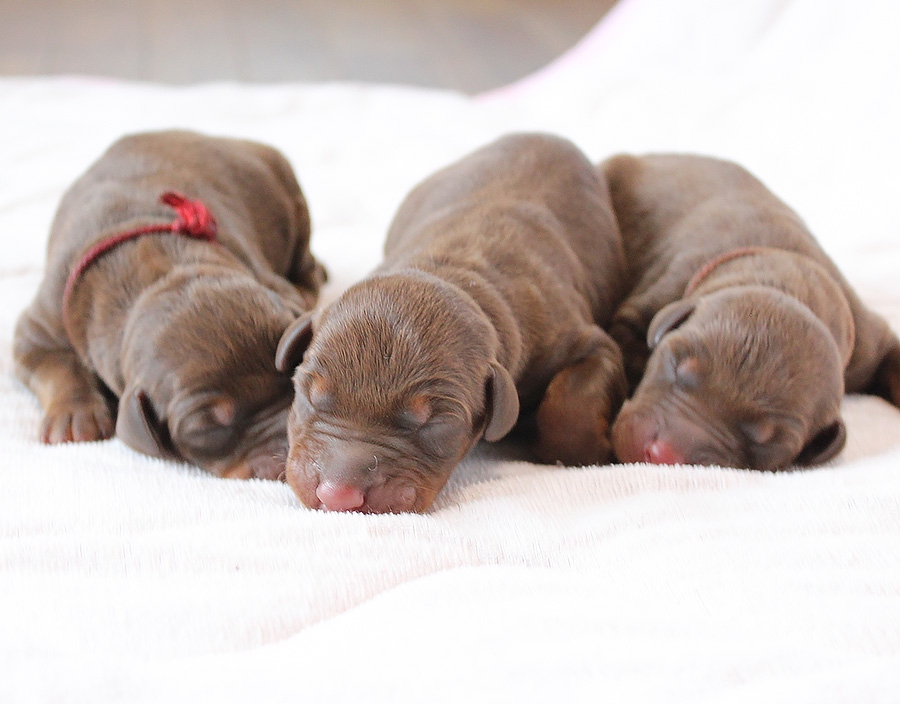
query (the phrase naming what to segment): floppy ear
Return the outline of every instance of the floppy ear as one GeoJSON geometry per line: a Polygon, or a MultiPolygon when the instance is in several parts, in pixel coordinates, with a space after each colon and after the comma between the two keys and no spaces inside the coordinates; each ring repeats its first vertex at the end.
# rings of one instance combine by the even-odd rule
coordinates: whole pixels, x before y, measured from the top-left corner
{"type": "Polygon", "coordinates": [[[490,442],[497,441],[506,435],[513,427],[518,419],[519,409],[519,400],[514,381],[508,371],[494,361],[491,365],[491,373],[486,383],[486,412],[487,422],[484,433],[484,439],[490,442]]]}
{"type": "Polygon", "coordinates": [[[844,447],[846,440],[846,428],[844,422],[839,418],[816,434],[801,451],[795,461],[797,465],[809,466],[823,464],[838,454],[844,447]]]}
{"type": "Polygon", "coordinates": [[[312,312],[308,312],[296,319],[283,333],[276,350],[275,365],[278,371],[283,373],[292,372],[295,367],[299,365],[312,339],[313,332],[312,327],[312,312]]]}
{"type": "Polygon", "coordinates": [[[694,312],[697,302],[689,299],[681,299],[666,306],[653,317],[647,332],[647,344],[650,349],[654,349],[665,334],[678,327],[694,312]]]}
{"type": "Polygon", "coordinates": [[[116,426],[116,434],[123,442],[141,453],[155,457],[167,459],[176,458],[177,454],[171,449],[172,445],[166,424],[160,420],[144,390],[132,388],[126,391],[119,402],[116,426]]]}

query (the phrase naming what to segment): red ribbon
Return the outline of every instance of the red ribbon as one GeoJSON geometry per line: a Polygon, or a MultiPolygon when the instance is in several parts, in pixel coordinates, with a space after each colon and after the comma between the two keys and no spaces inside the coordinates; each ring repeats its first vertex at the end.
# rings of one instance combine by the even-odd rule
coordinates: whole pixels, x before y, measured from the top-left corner
{"type": "Polygon", "coordinates": [[[684,298],[691,296],[699,286],[709,275],[714,269],[727,262],[745,256],[751,256],[765,252],[768,248],[760,246],[746,246],[727,251],[704,264],[693,276],[686,286],[683,296],[684,298]]]}
{"type": "Polygon", "coordinates": [[[169,191],[161,195],[160,202],[173,208],[179,217],[171,223],[150,225],[118,233],[97,242],[86,251],[71,270],[66,282],[62,300],[63,321],[66,320],[69,301],[76,283],[82,275],[97,259],[124,242],[132,240],[144,235],[170,232],[192,238],[212,242],[216,242],[217,232],[217,224],[215,219],[202,201],[189,199],[180,193],[169,191]]]}

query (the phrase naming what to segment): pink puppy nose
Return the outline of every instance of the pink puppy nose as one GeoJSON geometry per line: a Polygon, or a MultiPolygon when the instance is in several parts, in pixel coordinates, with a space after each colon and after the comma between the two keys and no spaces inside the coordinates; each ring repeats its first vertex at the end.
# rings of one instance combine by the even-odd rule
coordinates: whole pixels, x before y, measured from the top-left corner
{"type": "Polygon", "coordinates": [[[362,491],[357,488],[350,485],[342,484],[338,484],[326,481],[320,484],[316,490],[316,495],[326,510],[335,511],[351,511],[360,507],[365,503],[365,497],[362,491]]]}
{"type": "Polygon", "coordinates": [[[684,463],[684,458],[683,454],[668,443],[662,440],[656,439],[645,448],[644,455],[644,461],[655,464],[671,465],[684,463]]]}

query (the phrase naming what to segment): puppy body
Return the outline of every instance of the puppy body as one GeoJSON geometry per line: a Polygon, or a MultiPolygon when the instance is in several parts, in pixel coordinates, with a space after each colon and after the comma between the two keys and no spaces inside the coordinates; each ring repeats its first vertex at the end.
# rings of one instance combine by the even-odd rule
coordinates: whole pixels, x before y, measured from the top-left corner
{"type": "Polygon", "coordinates": [[[633,397],[625,403],[612,431],[615,450],[620,460],[672,463],[705,463],[765,469],[823,462],[839,452],[846,438],[839,408],[844,391],[878,393],[896,404],[900,396],[900,345],[884,320],[865,307],[796,214],[742,168],[730,162],[690,155],[617,156],[600,165],[607,178],[633,276],[634,288],[615,315],[610,331],[622,348],[633,397]]]}
{"type": "Polygon", "coordinates": [[[503,437],[515,424],[521,409],[536,412],[536,451],[542,459],[580,465],[607,460],[609,421],[624,397],[625,381],[619,349],[599,326],[607,322],[623,292],[624,256],[604,183],[577,148],[566,140],[542,135],[511,135],[496,141],[429,177],[409,194],[398,211],[387,235],[384,263],[367,279],[352,287],[315,321],[303,321],[281,341],[282,366],[304,356],[295,376],[296,396],[289,424],[288,480],[307,506],[368,511],[423,511],[432,503],[456,464],[482,436],[489,441],[503,437]]]}
{"type": "Polygon", "coordinates": [[[138,450],[158,456],[181,457],[222,476],[278,476],[286,449],[285,419],[291,396],[290,379],[277,372],[272,361],[279,337],[296,316],[313,306],[325,272],[308,251],[310,230],[307,206],[289,164],[276,150],[257,143],[173,131],[131,135],[118,141],[74,183],[61,200],[49,237],[46,273],[34,300],[18,319],[14,351],[18,376],[35,391],[45,411],[41,438],[48,443],[99,440],[116,433],[138,450]],[[215,243],[167,232],[153,233],[117,245],[92,262],[74,283],[63,315],[63,296],[70,271],[94,244],[134,228],[172,223],[173,210],[158,199],[169,190],[203,202],[218,223],[215,243]]]}

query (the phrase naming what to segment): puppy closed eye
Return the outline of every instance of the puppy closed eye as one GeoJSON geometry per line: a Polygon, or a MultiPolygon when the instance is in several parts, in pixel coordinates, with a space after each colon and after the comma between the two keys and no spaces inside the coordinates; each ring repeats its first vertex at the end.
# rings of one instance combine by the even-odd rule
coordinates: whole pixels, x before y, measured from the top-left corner
{"type": "Polygon", "coordinates": [[[332,409],[334,405],[334,398],[329,383],[321,374],[315,372],[311,372],[307,374],[304,384],[305,397],[314,410],[324,412],[332,409]]]}
{"type": "Polygon", "coordinates": [[[433,413],[432,403],[427,396],[419,394],[409,398],[396,413],[396,422],[398,426],[406,430],[412,431],[421,428],[431,417],[433,413]]]}
{"type": "Polygon", "coordinates": [[[466,424],[457,415],[435,408],[434,400],[426,394],[414,394],[406,399],[395,413],[395,424],[401,429],[409,433],[426,452],[436,457],[451,457],[457,453],[467,437],[466,424]]]}
{"type": "Polygon", "coordinates": [[[418,438],[421,445],[426,451],[437,457],[449,457],[458,453],[465,444],[468,437],[466,424],[457,416],[449,414],[439,414],[431,419],[418,430],[418,438]]]}
{"type": "Polygon", "coordinates": [[[744,435],[752,442],[757,445],[765,445],[774,441],[778,435],[778,428],[774,420],[770,418],[763,418],[752,421],[747,421],[741,424],[740,428],[744,435]]]}
{"type": "Polygon", "coordinates": [[[229,397],[221,397],[210,402],[188,414],[178,425],[177,441],[196,453],[218,453],[235,442],[234,429],[237,418],[237,408],[234,400],[229,397]]]}
{"type": "Polygon", "coordinates": [[[668,375],[673,383],[686,390],[695,390],[701,386],[703,375],[702,365],[697,356],[690,356],[680,357],[673,355],[668,361],[668,375]]]}
{"type": "Polygon", "coordinates": [[[210,401],[189,413],[180,424],[180,430],[186,434],[198,431],[204,431],[212,427],[218,427],[222,428],[230,426],[234,423],[237,412],[236,402],[231,397],[223,396],[210,401]]]}

